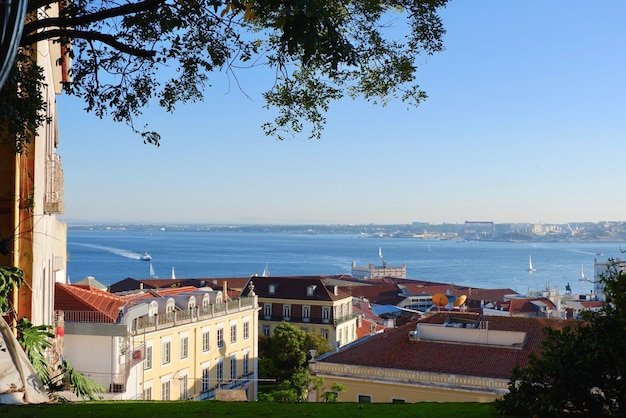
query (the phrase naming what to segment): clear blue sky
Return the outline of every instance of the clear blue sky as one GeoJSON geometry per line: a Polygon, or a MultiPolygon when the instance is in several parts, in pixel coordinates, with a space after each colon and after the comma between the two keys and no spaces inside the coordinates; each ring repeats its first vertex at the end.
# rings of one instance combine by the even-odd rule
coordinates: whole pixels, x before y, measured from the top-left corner
{"type": "Polygon", "coordinates": [[[435,223],[461,223],[468,219],[504,222],[562,223],[580,221],[626,220],[623,161],[626,151],[626,1],[535,0],[452,0],[442,14],[446,31],[444,52],[423,59],[417,78],[430,98],[416,109],[399,102],[384,107],[349,100],[331,105],[323,138],[315,142],[304,137],[282,142],[264,136],[260,124],[272,119],[259,93],[270,80],[254,69],[240,76],[250,99],[228,84],[225,73],[214,73],[205,102],[179,107],[172,116],[155,107],[147,109],[137,125],[149,124],[163,135],[160,149],[145,144],[125,126],[84,113],[82,103],[68,96],[59,97],[60,154],[64,165],[66,220],[197,223],[408,223],[416,221],[435,223]]]}

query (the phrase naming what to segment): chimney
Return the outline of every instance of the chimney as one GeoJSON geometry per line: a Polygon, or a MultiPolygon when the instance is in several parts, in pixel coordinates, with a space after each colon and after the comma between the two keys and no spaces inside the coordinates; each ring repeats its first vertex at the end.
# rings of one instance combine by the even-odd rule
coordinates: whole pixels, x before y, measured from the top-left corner
{"type": "Polygon", "coordinates": [[[227,282],[225,279],[223,282],[223,300],[225,303],[228,298],[227,295],[227,282]]]}

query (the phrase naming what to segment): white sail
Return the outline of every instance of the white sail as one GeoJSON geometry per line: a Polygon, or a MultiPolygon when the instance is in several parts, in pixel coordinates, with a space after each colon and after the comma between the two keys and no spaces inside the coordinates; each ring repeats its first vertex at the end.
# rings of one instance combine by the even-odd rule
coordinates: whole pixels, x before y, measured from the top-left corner
{"type": "Polygon", "coordinates": [[[149,268],[149,277],[151,278],[155,278],[156,276],[152,263],[150,261],[149,268]]]}
{"type": "Polygon", "coordinates": [[[269,267],[267,263],[265,267],[265,268],[262,273],[261,277],[269,277],[270,275],[269,267]]]}
{"type": "Polygon", "coordinates": [[[531,272],[536,271],[536,268],[533,267],[532,260],[531,256],[529,256],[529,266],[528,271],[531,272]]]}
{"type": "Polygon", "coordinates": [[[379,247],[378,254],[379,258],[383,259],[381,258],[383,258],[382,252],[382,249],[383,248],[379,247]]]}
{"type": "Polygon", "coordinates": [[[172,280],[176,279],[174,269],[174,268],[172,265],[171,279],[174,279],[172,280]]]}

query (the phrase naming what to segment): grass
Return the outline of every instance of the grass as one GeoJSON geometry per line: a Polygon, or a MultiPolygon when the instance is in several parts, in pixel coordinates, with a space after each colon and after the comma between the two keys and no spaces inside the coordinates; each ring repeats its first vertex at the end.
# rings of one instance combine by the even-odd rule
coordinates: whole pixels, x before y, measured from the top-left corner
{"type": "Polygon", "coordinates": [[[182,401],[178,402],[137,401],[99,401],[95,402],[80,402],[61,404],[29,405],[0,405],[0,418],[36,418],[50,417],[61,418],[108,417],[129,418],[166,417],[171,418],[210,417],[246,418],[263,416],[282,417],[304,417],[308,418],[323,417],[378,418],[383,417],[406,418],[431,418],[459,416],[465,418],[480,418],[499,417],[493,404],[477,403],[460,403],[370,404],[348,403],[312,403],[290,404],[259,402],[182,401]]]}

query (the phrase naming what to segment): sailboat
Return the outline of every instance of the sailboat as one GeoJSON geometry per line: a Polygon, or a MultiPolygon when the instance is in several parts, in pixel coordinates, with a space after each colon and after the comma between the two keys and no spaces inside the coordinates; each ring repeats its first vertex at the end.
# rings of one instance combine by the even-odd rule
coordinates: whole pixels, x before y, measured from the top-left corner
{"type": "Polygon", "coordinates": [[[150,261],[149,268],[149,278],[157,278],[157,277],[154,270],[152,263],[150,261]]]}
{"type": "Polygon", "coordinates": [[[379,259],[380,257],[382,260],[383,256],[382,253],[382,249],[383,248],[379,247],[378,252],[379,259]]]}
{"type": "Polygon", "coordinates": [[[589,280],[586,276],[584,270],[584,265],[585,264],[581,265],[581,276],[580,281],[589,281],[589,280]]]}
{"type": "Polygon", "coordinates": [[[172,280],[176,279],[175,275],[174,266],[172,266],[171,274],[171,278],[172,280]]]}
{"type": "Polygon", "coordinates": [[[536,271],[536,268],[533,267],[532,260],[531,256],[529,256],[529,266],[528,270],[529,272],[533,272],[536,271]]]}

